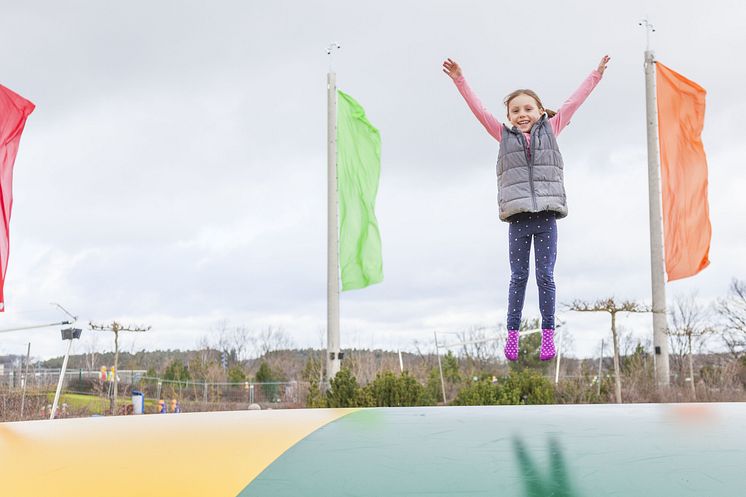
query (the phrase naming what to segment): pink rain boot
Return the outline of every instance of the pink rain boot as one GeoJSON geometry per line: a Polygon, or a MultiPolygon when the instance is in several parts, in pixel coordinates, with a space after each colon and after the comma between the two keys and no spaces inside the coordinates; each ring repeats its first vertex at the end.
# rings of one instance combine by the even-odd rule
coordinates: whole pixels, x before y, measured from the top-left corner
{"type": "Polygon", "coordinates": [[[550,360],[555,357],[556,354],[554,342],[554,330],[550,328],[551,329],[542,329],[542,335],[540,357],[540,361],[546,361],[550,360]]]}
{"type": "Polygon", "coordinates": [[[504,350],[505,357],[510,361],[516,361],[518,358],[519,338],[519,334],[518,330],[509,330],[507,339],[504,350]]]}

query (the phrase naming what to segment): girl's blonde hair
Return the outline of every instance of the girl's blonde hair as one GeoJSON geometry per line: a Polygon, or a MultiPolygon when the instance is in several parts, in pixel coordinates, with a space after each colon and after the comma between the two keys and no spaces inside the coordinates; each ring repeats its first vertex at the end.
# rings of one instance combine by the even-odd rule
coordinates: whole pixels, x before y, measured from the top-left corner
{"type": "Polygon", "coordinates": [[[544,108],[543,104],[538,96],[533,90],[527,89],[519,89],[514,91],[504,98],[504,103],[507,108],[512,100],[518,96],[524,94],[534,99],[536,102],[540,110],[547,113],[547,117],[550,118],[557,114],[552,110],[544,108]]]}

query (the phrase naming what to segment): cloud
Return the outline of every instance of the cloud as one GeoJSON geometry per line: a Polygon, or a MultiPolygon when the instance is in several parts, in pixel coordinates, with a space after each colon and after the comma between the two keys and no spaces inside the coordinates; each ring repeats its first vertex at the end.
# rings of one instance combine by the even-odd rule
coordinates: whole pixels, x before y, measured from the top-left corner
{"type": "MultiPolygon", "coordinates": [[[[560,253],[556,271],[560,301],[608,296],[649,300],[649,264],[643,60],[644,32],[635,24],[646,10],[657,28],[652,41],[659,59],[709,89],[704,140],[710,167],[710,205],[713,224],[712,265],[699,276],[669,285],[669,296],[698,289],[703,299],[724,295],[731,277],[745,277],[740,192],[746,183],[740,132],[746,101],[734,81],[744,81],[744,66],[732,63],[746,39],[739,23],[744,7],[724,0],[703,11],[695,2],[603,5],[583,0],[538,4],[529,24],[522,4],[475,3],[466,8],[445,2],[378,4],[285,1],[266,4],[181,2],[106,4],[83,0],[63,6],[52,2],[12,5],[4,16],[0,42],[13,47],[4,58],[4,83],[38,104],[28,122],[16,164],[10,262],[6,288],[8,325],[42,319],[23,312],[59,301],[86,319],[125,319],[155,327],[136,344],[156,348],[192,347],[220,318],[251,327],[282,325],[297,343],[317,346],[319,329],[325,329],[326,275],[326,46],[335,39],[343,45],[333,60],[339,86],[360,101],[383,136],[382,176],[377,208],[383,239],[385,282],[378,286],[342,295],[343,347],[366,342],[382,347],[408,347],[414,339],[429,340],[433,331],[503,323],[508,276],[506,225],[497,219],[494,169],[498,146],[476,121],[439,65],[448,55],[461,62],[473,88],[497,117],[503,115],[502,97],[517,87],[535,88],[549,107],[560,105],[606,52],[613,57],[606,76],[559,139],[567,167],[570,216],[560,222],[560,253]]],[[[567,317],[579,355],[594,353],[607,328],[589,317],[567,317]]],[[[6,351],[21,350],[30,338],[41,354],[56,354],[59,345],[47,331],[7,334],[6,351]]],[[[538,316],[533,280],[529,280],[525,316],[538,316]]],[[[642,335],[650,331],[643,319],[629,326],[642,335]]],[[[59,319],[53,308],[44,318],[59,319]]]]}

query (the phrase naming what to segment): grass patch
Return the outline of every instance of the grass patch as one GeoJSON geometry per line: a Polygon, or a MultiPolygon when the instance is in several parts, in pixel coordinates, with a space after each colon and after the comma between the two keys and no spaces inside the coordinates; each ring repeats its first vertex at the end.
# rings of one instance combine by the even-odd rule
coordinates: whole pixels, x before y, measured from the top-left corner
{"type": "MultiPolygon", "coordinates": [[[[74,393],[61,394],[59,405],[66,403],[69,411],[86,411],[91,414],[96,414],[103,415],[109,413],[110,402],[108,398],[95,395],[80,394],[74,393]]],[[[157,404],[155,400],[149,400],[145,399],[145,412],[157,412],[157,404]]],[[[131,404],[131,396],[117,397],[117,406],[125,406],[131,404]]],[[[54,400],[54,393],[47,393],[48,404],[52,404],[54,400]]]]}

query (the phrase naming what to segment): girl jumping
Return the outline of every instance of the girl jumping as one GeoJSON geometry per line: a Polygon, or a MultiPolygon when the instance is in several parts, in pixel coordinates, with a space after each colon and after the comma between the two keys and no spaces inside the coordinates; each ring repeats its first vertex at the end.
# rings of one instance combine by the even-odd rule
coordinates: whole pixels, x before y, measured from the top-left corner
{"type": "Polygon", "coordinates": [[[600,81],[610,59],[605,55],[597,66],[556,113],[545,108],[536,93],[527,89],[516,90],[505,98],[508,124],[503,124],[485,108],[466,82],[459,65],[450,58],[443,62],[443,70],[453,81],[473,113],[490,135],[500,142],[497,164],[499,219],[509,223],[509,253],[511,273],[509,288],[507,322],[508,334],[504,351],[506,358],[512,362],[518,359],[519,330],[529,270],[530,247],[533,239],[537,285],[539,290],[539,305],[542,318],[542,335],[540,359],[546,362],[555,356],[554,334],[555,322],[555,286],[553,274],[557,251],[557,235],[556,220],[567,216],[566,196],[563,181],[563,160],[555,139],[569,123],[572,116],[600,81]]]}

